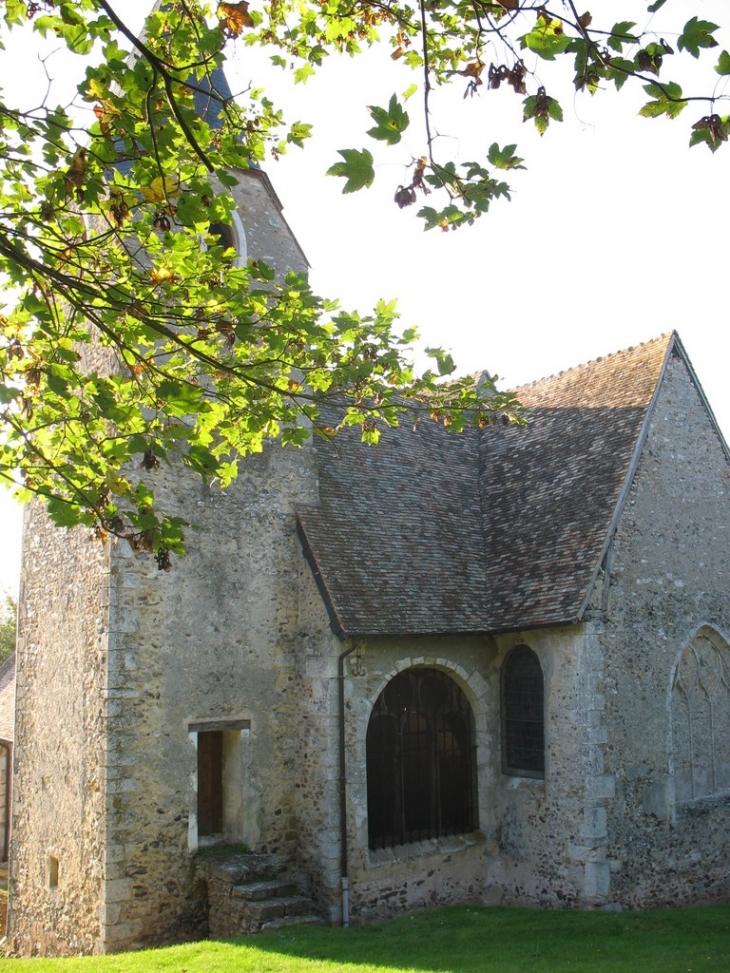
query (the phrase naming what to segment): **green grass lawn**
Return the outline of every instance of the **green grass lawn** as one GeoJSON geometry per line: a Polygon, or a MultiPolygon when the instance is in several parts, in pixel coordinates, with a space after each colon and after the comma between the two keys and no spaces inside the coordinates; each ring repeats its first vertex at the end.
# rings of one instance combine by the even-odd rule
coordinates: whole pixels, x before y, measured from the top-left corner
{"type": "Polygon", "coordinates": [[[43,973],[53,970],[63,973],[208,973],[392,973],[421,970],[430,973],[692,973],[728,973],[730,969],[730,905],[701,908],[634,913],[588,913],[488,907],[447,908],[398,919],[378,926],[332,929],[305,926],[233,941],[206,941],[151,951],[65,960],[0,960],[0,973],[43,973]]]}

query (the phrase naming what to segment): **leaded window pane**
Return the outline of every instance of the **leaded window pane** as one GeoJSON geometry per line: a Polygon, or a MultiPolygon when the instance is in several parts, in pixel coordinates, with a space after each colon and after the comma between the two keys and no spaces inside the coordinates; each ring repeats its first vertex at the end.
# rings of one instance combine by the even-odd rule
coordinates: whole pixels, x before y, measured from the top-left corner
{"type": "Polygon", "coordinates": [[[542,670],[537,656],[528,646],[518,646],[509,653],[503,665],[502,678],[503,769],[506,774],[543,777],[545,768],[544,745],[544,691],[542,670]]]}

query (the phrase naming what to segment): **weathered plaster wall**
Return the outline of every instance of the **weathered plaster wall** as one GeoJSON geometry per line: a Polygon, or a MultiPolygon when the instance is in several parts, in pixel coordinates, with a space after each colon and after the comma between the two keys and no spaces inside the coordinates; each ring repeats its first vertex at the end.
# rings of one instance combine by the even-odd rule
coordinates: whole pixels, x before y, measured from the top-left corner
{"type": "MultiPolygon", "coordinates": [[[[726,895],[730,890],[727,863],[730,853],[730,793],[688,803],[676,803],[672,778],[671,685],[680,654],[698,630],[707,625],[727,638],[730,625],[730,593],[728,589],[730,526],[730,465],[686,369],[677,358],[670,362],[632,488],[615,539],[610,577],[610,594],[602,643],[605,661],[601,692],[605,699],[604,721],[606,774],[615,781],[615,798],[608,802],[602,832],[610,881],[605,900],[631,906],[672,905],[726,895]]],[[[721,742],[727,758],[729,745],[725,726],[721,742]]]]}
{"type": "Polygon", "coordinates": [[[16,724],[8,943],[12,949],[23,954],[98,952],[102,948],[100,907],[105,845],[104,812],[104,780],[106,771],[105,702],[108,638],[108,589],[109,549],[92,539],[87,531],[62,532],[52,528],[38,505],[26,509],[19,621],[16,724]]]}

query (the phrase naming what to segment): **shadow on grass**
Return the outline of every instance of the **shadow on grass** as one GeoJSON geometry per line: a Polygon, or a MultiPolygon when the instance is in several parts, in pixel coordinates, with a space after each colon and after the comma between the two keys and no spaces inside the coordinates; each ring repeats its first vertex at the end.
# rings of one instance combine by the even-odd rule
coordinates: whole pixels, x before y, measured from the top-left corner
{"type": "Polygon", "coordinates": [[[435,910],[375,926],[353,928],[348,930],[306,926],[229,941],[203,941],[145,951],[62,959],[0,959],[0,973],[724,973],[730,972],[730,905],[703,908],[644,913],[583,913],[487,907],[463,907],[435,910]]]}
{"type": "Polygon", "coordinates": [[[456,907],[424,912],[375,926],[338,929],[304,926],[237,940],[235,944],[262,951],[342,968],[347,966],[464,973],[483,970],[493,973],[532,973],[538,971],[582,973],[635,973],[717,973],[730,970],[730,905],[679,910],[621,913],[534,910],[512,907],[456,907]]]}

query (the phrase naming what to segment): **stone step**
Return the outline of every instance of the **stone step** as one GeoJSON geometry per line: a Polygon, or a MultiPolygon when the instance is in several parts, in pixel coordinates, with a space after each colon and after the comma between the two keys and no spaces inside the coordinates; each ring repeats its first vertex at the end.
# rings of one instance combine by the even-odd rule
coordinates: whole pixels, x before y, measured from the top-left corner
{"type": "Polygon", "coordinates": [[[260,855],[251,853],[229,854],[223,849],[196,857],[197,877],[207,883],[209,908],[208,924],[210,935],[215,938],[226,938],[260,932],[264,928],[270,930],[298,924],[324,924],[317,914],[314,903],[310,898],[297,894],[298,884],[287,877],[286,862],[277,856],[260,855]]]}
{"type": "Polygon", "coordinates": [[[313,904],[311,899],[305,896],[294,895],[248,901],[244,904],[240,903],[238,907],[249,919],[258,926],[273,920],[289,917],[298,917],[311,913],[313,909],[313,904]]]}
{"type": "Polygon", "coordinates": [[[251,901],[257,900],[296,896],[297,892],[297,883],[282,879],[276,880],[249,882],[235,886],[232,890],[232,897],[251,901]]]}
{"type": "Polygon", "coordinates": [[[210,855],[198,856],[196,866],[199,874],[207,880],[212,880],[235,886],[274,879],[284,871],[284,864],[273,857],[260,855],[246,854],[217,858],[211,851],[210,855]]]}
{"type": "Polygon", "coordinates": [[[292,916],[286,916],[281,918],[268,921],[262,924],[260,932],[270,932],[294,926],[309,925],[317,925],[322,926],[326,923],[320,916],[313,914],[308,914],[292,916]]]}
{"type": "Polygon", "coordinates": [[[312,913],[313,909],[312,900],[304,896],[294,895],[293,896],[279,897],[251,901],[246,904],[245,909],[248,916],[254,921],[257,926],[269,921],[283,918],[300,916],[312,913]]]}

